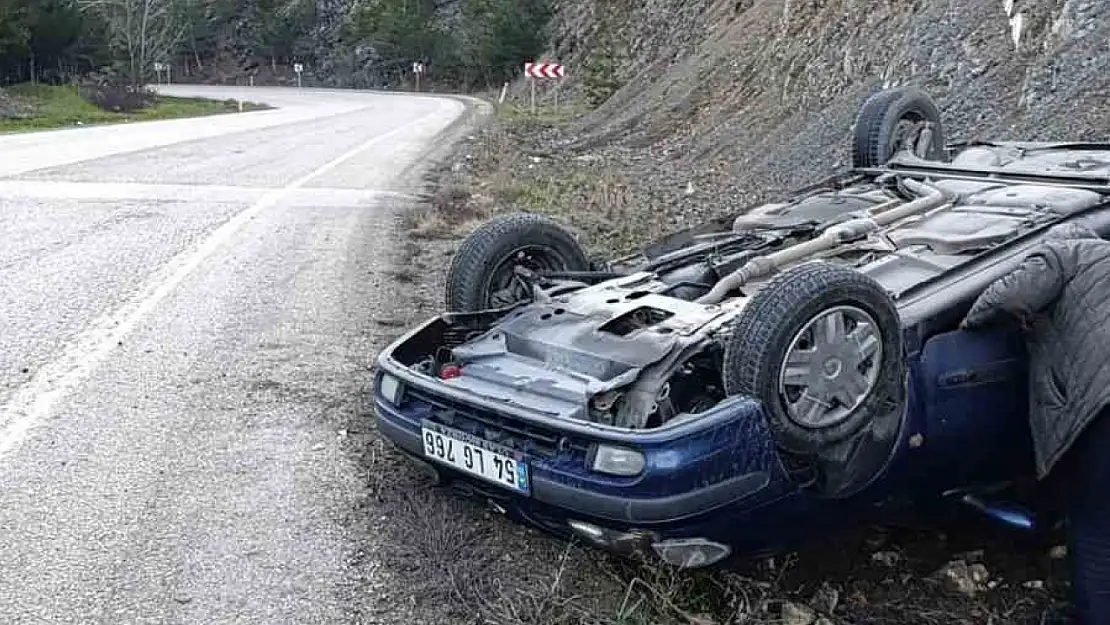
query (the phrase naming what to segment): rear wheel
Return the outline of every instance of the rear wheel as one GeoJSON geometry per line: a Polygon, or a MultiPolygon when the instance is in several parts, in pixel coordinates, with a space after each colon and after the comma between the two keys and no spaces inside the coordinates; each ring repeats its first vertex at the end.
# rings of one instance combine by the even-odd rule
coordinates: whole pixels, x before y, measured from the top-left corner
{"type": "Polygon", "coordinates": [[[733,333],[725,348],[723,378],[728,395],[745,394],[761,401],[779,446],[788,452],[809,456],[852,438],[869,424],[874,415],[884,408],[903,371],[899,321],[893,301],[880,285],[868,276],[848,268],[817,261],[797,266],[780,274],[755,295],[733,325],[733,333]]]}
{"type": "Polygon", "coordinates": [[[938,108],[930,96],[922,90],[912,87],[901,87],[874,93],[861,108],[856,119],[852,152],[853,166],[861,168],[880,167],[887,163],[899,150],[908,149],[917,156],[925,160],[942,161],[946,159],[946,139],[938,108]]]}
{"type": "Polygon", "coordinates": [[[445,297],[447,310],[453,312],[466,312],[511,306],[530,297],[527,283],[515,272],[518,266],[534,271],[587,271],[591,265],[573,234],[551,219],[530,212],[495,217],[477,229],[464,240],[455,254],[448,272],[445,297]]]}

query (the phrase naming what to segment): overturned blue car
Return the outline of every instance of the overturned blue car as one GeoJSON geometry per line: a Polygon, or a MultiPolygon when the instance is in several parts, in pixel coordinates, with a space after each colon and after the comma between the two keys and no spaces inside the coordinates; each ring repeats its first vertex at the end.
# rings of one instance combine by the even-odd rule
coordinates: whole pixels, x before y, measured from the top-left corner
{"type": "Polygon", "coordinates": [[[1036,530],[1037,518],[1022,505],[1020,483],[1035,473],[1027,422],[1026,347],[1018,331],[964,332],[957,326],[974,300],[990,283],[1011,271],[1054,225],[1080,222],[1104,236],[1110,233],[1110,145],[1011,142],[948,144],[936,106],[926,93],[907,87],[878,92],[862,105],[852,133],[853,168],[771,204],[746,208],[650,243],[633,257],[591,263],[570,231],[537,214],[495,217],[466,238],[453,259],[446,286],[446,312],[408,332],[379,355],[374,394],[378,430],[440,482],[521,522],[618,553],[658,559],[679,567],[710,566],[734,555],[760,555],[828,537],[830,530],[947,505],[975,510],[1017,531],[1036,530]]]}

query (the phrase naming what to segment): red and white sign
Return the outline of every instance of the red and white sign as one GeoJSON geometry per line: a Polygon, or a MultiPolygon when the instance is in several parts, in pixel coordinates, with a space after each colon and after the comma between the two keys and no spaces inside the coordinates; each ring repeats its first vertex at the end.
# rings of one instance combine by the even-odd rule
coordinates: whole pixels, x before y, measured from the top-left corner
{"type": "Polygon", "coordinates": [[[560,64],[543,62],[538,63],[525,63],[525,75],[530,78],[563,78],[565,74],[564,66],[560,64]]]}

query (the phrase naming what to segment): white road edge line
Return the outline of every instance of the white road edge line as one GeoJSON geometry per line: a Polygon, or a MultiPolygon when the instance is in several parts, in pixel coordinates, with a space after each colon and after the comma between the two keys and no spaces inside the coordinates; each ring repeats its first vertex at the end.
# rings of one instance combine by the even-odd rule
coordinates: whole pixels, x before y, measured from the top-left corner
{"type": "Polygon", "coordinates": [[[278,203],[285,195],[300,188],[378,144],[442,112],[442,106],[435,111],[366,142],[283,187],[269,191],[253,205],[237,214],[214,231],[197,248],[183,251],[162,267],[137,295],[122,307],[100,318],[59,358],[45,365],[24,385],[17,391],[0,412],[0,459],[10,453],[26,440],[34,427],[49,414],[55,404],[80,384],[121,344],[123,339],[206,259],[228,242],[236,232],[262,212],[278,203]]]}

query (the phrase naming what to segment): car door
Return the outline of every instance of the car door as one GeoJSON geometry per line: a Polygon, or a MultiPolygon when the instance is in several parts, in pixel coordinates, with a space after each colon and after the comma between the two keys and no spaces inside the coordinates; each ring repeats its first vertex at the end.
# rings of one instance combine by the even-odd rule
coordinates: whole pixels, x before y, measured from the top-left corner
{"type": "Polygon", "coordinates": [[[921,353],[921,379],[918,388],[922,390],[925,416],[924,446],[927,451],[929,468],[950,488],[961,488],[1010,481],[1030,474],[1034,468],[1028,421],[1028,366],[1024,339],[1019,332],[996,330],[972,332],[957,330],[934,335],[926,342],[921,353]]]}

